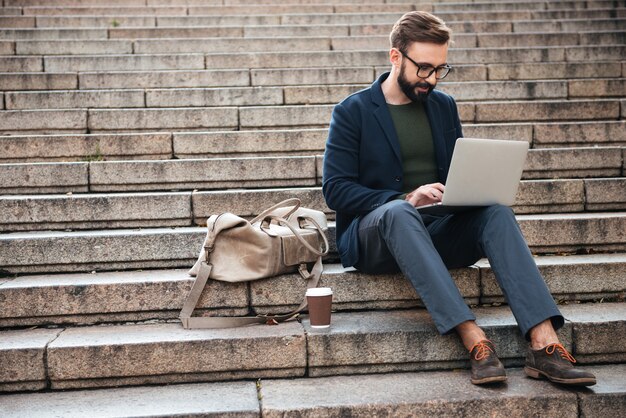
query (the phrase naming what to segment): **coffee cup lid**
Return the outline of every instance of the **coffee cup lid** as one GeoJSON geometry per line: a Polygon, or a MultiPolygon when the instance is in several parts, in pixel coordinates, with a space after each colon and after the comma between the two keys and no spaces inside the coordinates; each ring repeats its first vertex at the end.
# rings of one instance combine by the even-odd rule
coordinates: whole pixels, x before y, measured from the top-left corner
{"type": "Polygon", "coordinates": [[[312,288],[306,290],[306,296],[323,296],[332,295],[333,293],[331,288],[327,287],[320,287],[316,288],[312,288]]]}

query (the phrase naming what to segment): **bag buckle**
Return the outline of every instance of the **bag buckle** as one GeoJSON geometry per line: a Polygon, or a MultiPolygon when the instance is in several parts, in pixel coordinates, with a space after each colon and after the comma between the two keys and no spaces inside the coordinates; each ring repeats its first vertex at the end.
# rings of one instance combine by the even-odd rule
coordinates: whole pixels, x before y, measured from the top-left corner
{"type": "Polygon", "coordinates": [[[211,244],[204,247],[205,251],[205,257],[207,265],[209,263],[210,253],[213,252],[214,248],[214,244],[211,244]]]}

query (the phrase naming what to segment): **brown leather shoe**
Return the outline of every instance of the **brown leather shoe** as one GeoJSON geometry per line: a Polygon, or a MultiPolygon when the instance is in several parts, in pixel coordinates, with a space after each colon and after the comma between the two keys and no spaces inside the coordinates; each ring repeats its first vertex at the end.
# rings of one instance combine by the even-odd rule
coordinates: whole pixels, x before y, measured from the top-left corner
{"type": "Polygon", "coordinates": [[[478,385],[490,383],[507,381],[506,373],[504,367],[498,358],[495,352],[495,348],[492,342],[488,340],[482,340],[473,346],[470,352],[471,378],[471,383],[478,385]]]}
{"type": "Polygon", "coordinates": [[[533,378],[540,379],[544,377],[553,382],[570,385],[590,386],[596,384],[596,378],[594,374],[579,369],[575,369],[573,365],[576,361],[572,355],[560,344],[551,344],[539,350],[529,349],[526,359],[524,371],[529,376],[533,378]]]}

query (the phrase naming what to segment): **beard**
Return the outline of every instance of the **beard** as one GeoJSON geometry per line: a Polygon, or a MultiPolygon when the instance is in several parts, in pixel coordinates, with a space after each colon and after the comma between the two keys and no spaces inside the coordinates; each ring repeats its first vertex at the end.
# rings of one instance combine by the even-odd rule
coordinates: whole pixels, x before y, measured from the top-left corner
{"type": "Polygon", "coordinates": [[[409,83],[405,76],[405,66],[403,61],[401,66],[397,81],[403,93],[413,102],[423,102],[427,101],[429,94],[431,93],[435,86],[425,81],[421,82],[413,83],[414,84],[409,83]],[[416,89],[421,87],[429,89],[425,92],[416,92],[416,89]]]}

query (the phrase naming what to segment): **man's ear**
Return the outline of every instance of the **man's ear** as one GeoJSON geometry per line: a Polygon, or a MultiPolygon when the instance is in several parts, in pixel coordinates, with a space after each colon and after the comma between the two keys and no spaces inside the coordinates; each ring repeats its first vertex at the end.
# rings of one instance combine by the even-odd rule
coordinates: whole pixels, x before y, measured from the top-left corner
{"type": "Polygon", "coordinates": [[[399,69],[401,64],[402,56],[402,55],[399,50],[395,48],[391,48],[389,53],[389,57],[391,64],[399,69]]]}

